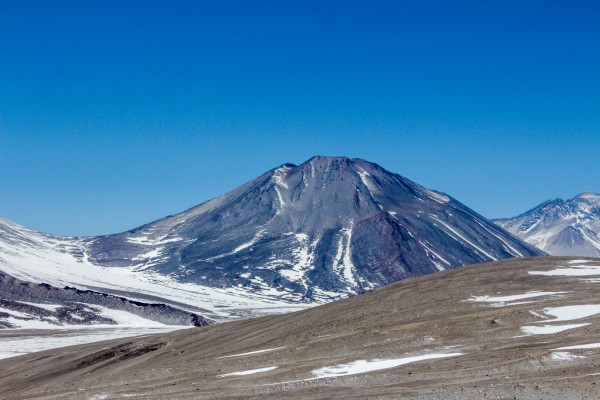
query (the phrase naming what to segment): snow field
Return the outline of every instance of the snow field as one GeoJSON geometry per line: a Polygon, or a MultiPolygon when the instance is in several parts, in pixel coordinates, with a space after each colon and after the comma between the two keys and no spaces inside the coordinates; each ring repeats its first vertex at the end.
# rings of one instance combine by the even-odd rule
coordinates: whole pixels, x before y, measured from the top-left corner
{"type": "Polygon", "coordinates": [[[552,292],[536,291],[532,291],[521,294],[510,295],[500,296],[490,296],[486,295],[482,296],[474,296],[466,300],[468,301],[477,302],[492,303],[496,303],[495,306],[503,306],[517,304],[523,304],[523,302],[515,303],[511,303],[517,300],[529,299],[544,296],[553,296],[562,295],[570,292],[552,292]]]}
{"type": "Polygon", "coordinates": [[[277,366],[271,366],[273,367],[268,367],[242,371],[235,372],[219,375],[216,376],[220,378],[235,376],[242,376],[254,374],[264,372],[270,371],[275,369],[279,367],[277,366]]]}
{"type": "Polygon", "coordinates": [[[578,328],[584,326],[589,325],[589,323],[582,323],[580,324],[554,325],[530,326],[524,326],[520,329],[527,335],[541,335],[559,333],[568,330],[578,328]]]}
{"type": "Polygon", "coordinates": [[[219,357],[216,358],[218,359],[229,358],[240,357],[244,356],[257,354],[279,350],[287,347],[285,346],[281,346],[283,347],[279,347],[267,349],[258,350],[249,352],[236,354],[219,357]]]}
{"type": "Polygon", "coordinates": [[[587,276],[600,275],[600,266],[584,265],[580,266],[576,265],[572,265],[571,267],[559,267],[555,269],[548,271],[529,271],[529,275],[555,276],[587,276]]]}
{"type": "Polygon", "coordinates": [[[369,361],[365,360],[359,360],[349,363],[320,368],[312,371],[312,374],[316,377],[312,379],[318,379],[359,374],[393,368],[406,364],[424,360],[452,357],[463,355],[463,353],[458,352],[454,353],[436,353],[417,356],[383,360],[373,360],[369,361]]]}
{"type": "Polygon", "coordinates": [[[572,350],[589,349],[593,349],[600,348],[600,343],[589,343],[591,344],[587,344],[568,346],[562,347],[554,349],[555,350],[572,350]]]}

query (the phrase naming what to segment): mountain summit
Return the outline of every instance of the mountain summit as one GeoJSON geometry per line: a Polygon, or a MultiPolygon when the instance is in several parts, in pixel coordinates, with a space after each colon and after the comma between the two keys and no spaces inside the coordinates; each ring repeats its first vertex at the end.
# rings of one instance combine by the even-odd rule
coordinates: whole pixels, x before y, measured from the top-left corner
{"type": "Polygon", "coordinates": [[[217,287],[244,286],[259,290],[278,290],[282,296],[297,299],[336,298],[340,293],[353,294],[405,278],[478,262],[540,253],[510,236],[496,226],[445,194],[429,190],[376,164],[359,159],[317,156],[298,166],[285,164],[262,175],[230,193],[177,215],[166,218],[122,234],[98,238],[89,243],[88,250],[92,261],[101,265],[124,266],[140,266],[173,276],[182,281],[217,287]]]}
{"type": "Polygon", "coordinates": [[[589,256],[600,257],[600,194],[592,193],[583,193],[569,200],[556,199],[547,201],[517,217],[494,220],[498,225],[531,244],[553,255],[589,256]]]}
{"type": "Polygon", "coordinates": [[[0,268],[20,279],[35,276],[56,285],[66,284],[118,290],[120,294],[130,291],[145,293],[198,307],[189,310],[218,319],[227,317],[270,312],[283,304],[320,303],[359,293],[406,278],[480,262],[520,256],[540,255],[544,253],[518,239],[445,194],[427,189],[376,164],[359,159],[317,156],[300,165],[285,164],[269,171],[229,193],[183,212],[123,233],[91,238],[62,238],[33,232],[13,224],[9,226],[13,244],[0,242],[0,268]],[[2,246],[13,257],[3,263],[2,246]],[[24,252],[14,246],[21,242],[28,255],[18,258],[24,252]],[[51,269],[47,266],[48,260],[56,260],[51,269]],[[55,268],[61,270],[61,276],[52,273],[55,268]]]}

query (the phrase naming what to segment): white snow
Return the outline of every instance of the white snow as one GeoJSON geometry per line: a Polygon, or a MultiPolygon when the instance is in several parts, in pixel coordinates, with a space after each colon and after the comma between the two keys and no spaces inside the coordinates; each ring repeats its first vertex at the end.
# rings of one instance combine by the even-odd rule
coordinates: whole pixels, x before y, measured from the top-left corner
{"type": "Polygon", "coordinates": [[[497,303],[496,306],[509,305],[519,304],[523,304],[522,302],[518,303],[509,303],[516,300],[520,300],[534,298],[544,296],[553,296],[565,294],[570,292],[552,292],[536,291],[532,291],[521,294],[510,295],[500,296],[490,296],[486,295],[482,296],[473,296],[466,301],[476,302],[497,303]]]}
{"type": "Polygon", "coordinates": [[[600,275],[600,266],[593,266],[589,265],[581,266],[574,266],[572,267],[561,267],[548,271],[529,271],[530,276],[531,275],[556,276],[583,276],[600,275]]]}
{"type": "Polygon", "coordinates": [[[437,202],[442,204],[446,204],[450,201],[449,197],[441,193],[440,193],[425,189],[425,191],[428,196],[429,197],[437,202]]]}
{"type": "Polygon", "coordinates": [[[148,245],[153,244],[153,242],[148,238],[150,237],[140,235],[140,236],[129,237],[125,240],[129,243],[135,244],[148,245]]]}
{"type": "Polygon", "coordinates": [[[250,241],[241,245],[237,247],[230,253],[228,255],[234,254],[239,252],[254,245],[265,233],[266,232],[264,229],[260,229],[250,241]]]}
{"type": "Polygon", "coordinates": [[[584,326],[589,325],[589,323],[585,323],[581,324],[557,325],[530,326],[524,326],[520,328],[525,334],[530,335],[535,335],[552,334],[561,332],[572,329],[578,328],[584,326]]]}
{"type": "Polygon", "coordinates": [[[32,318],[32,316],[28,314],[14,310],[9,309],[2,307],[0,307],[0,312],[6,313],[13,316],[23,318],[32,318]]]}
{"type": "Polygon", "coordinates": [[[357,285],[357,283],[354,277],[354,272],[355,268],[351,260],[351,243],[352,237],[353,221],[349,228],[343,230],[346,236],[346,244],[344,253],[343,262],[344,267],[343,272],[344,279],[353,287],[357,285]]]}
{"type": "Polygon", "coordinates": [[[543,313],[554,317],[556,317],[549,322],[555,322],[568,321],[580,319],[595,315],[600,314],[600,305],[597,304],[593,305],[576,305],[556,307],[547,308],[543,310],[543,313]]]}
{"type": "MultiPolygon", "coordinates": [[[[276,186],[275,185],[275,190],[281,207],[283,207],[286,205],[283,199],[283,197],[281,193],[279,188],[276,186]]],[[[281,211],[277,210],[277,214],[278,213],[281,211]]]]}
{"type": "Polygon", "coordinates": [[[126,327],[149,327],[164,326],[166,325],[156,321],[147,319],[125,311],[112,309],[105,307],[97,305],[87,305],[87,307],[96,311],[100,316],[111,319],[121,326],[126,327]]]}
{"type": "Polygon", "coordinates": [[[420,245],[421,244],[435,266],[439,271],[444,271],[446,268],[434,259],[435,258],[441,261],[449,267],[452,267],[451,263],[450,263],[431,248],[425,241],[421,240],[419,240],[420,245]]]}
{"type": "MultiPolygon", "coordinates": [[[[281,193],[280,188],[289,189],[288,185],[283,181],[286,175],[290,168],[281,167],[276,170],[275,171],[272,177],[272,179],[275,184],[274,188],[278,197],[279,202],[281,207],[287,206],[281,193]]],[[[279,213],[279,210],[276,212],[279,213]]]]}
{"type": "Polygon", "coordinates": [[[356,287],[358,285],[354,275],[354,266],[351,260],[351,244],[353,223],[351,220],[349,228],[341,229],[341,233],[336,254],[333,260],[333,270],[341,279],[347,283],[350,289],[356,287]]]}
{"type": "Polygon", "coordinates": [[[284,181],[284,179],[291,168],[283,167],[281,167],[276,170],[275,171],[272,178],[276,185],[277,185],[286,189],[289,189],[289,186],[284,181]]]}
{"type": "Polygon", "coordinates": [[[381,360],[359,360],[349,363],[320,368],[312,371],[312,374],[316,377],[312,379],[316,379],[353,375],[397,367],[406,364],[424,360],[436,359],[463,355],[463,353],[438,353],[416,356],[393,359],[381,360]]]}
{"type": "Polygon", "coordinates": [[[584,358],[582,356],[578,356],[570,353],[568,352],[556,352],[556,351],[551,353],[551,357],[553,360],[560,361],[568,361],[580,358],[584,358]]]}
{"type": "Polygon", "coordinates": [[[525,326],[520,329],[527,335],[549,334],[558,333],[567,330],[589,325],[589,323],[585,323],[561,325],[547,325],[549,323],[577,320],[599,314],[600,314],[600,305],[571,305],[569,306],[551,307],[543,309],[540,313],[534,311],[530,311],[534,316],[541,318],[545,318],[548,316],[554,317],[553,319],[534,322],[535,323],[544,323],[546,325],[536,326],[525,326]]]}
{"type": "Polygon", "coordinates": [[[94,395],[88,398],[88,400],[107,400],[109,396],[107,395],[109,394],[97,394],[99,395],[94,395]]]}
{"type": "Polygon", "coordinates": [[[591,343],[589,344],[585,344],[569,346],[562,347],[554,349],[555,350],[570,350],[589,349],[593,349],[600,348],[600,343],[591,343]]]}
{"type": "Polygon", "coordinates": [[[298,242],[299,246],[291,250],[293,269],[283,269],[279,270],[280,274],[290,280],[301,283],[304,287],[308,289],[305,275],[312,267],[312,263],[314,259],[314,249],[318,243],[318,239],[311,243],[310,244],[308,235],[304,233],[293,233],[293,235],[298,242]]]}
{"type": "Polygon", "coordinates": [[[358,172],[360,178],[362,182],[367,188],[370,192],[372,188],[372,184],[369,181],[367,177],[371,176],[370,175],[368,172],[361,168],[358,172]]]}
{"type": "Polygon", "coordinates": [[[218,359],[229,358],[246,356],[249,355],[258,354],[262,353],[275,351],[281,349],[286,348],[286,346],[285,346],[273,348],[258,350],[249,352],[230,355],[219,357],[216,358],[218,359]]]}
{"type": "Polygon", "coordinates": [[[19,303],[27,304],[35,307],[44,309],[52,312],[56,312],[58,308],[64,307],[62,305],[58,304],[35,303],[31,302],[19,301],[19,303]]]}
{"type": "MultiPolygon", "coordinates": [[[[151,236],[147,236],[143,234],[139,234],[138,236],[134,236],[124,239],[129,243],[147,246],[154,246],[169,243],[181,241],[184,239],[179,237],[166,238],[166,236],[159,238],[152,238],[151,236]]],[[[147,230],[146,233],[151,233],[151,230],[147,230]]]]}
{"type": "MultiPolygon", "coordinates": [[[[234,319],[249,312],[256,316],[295,311],[307,308],[325,301],[318,300],[313,304],[296,302],[301,298],[301,294],[289,294],[284,291],[276,292],[281,295],[273,299],[272,294],[275,289],[269,288],[268,292],[263,293],[252,288],[217,288],[196,284],[179,282],[172,277],[144,269],[140,266],[112,268],[95,265],[87,256],[77,257],[63,249],[74,249],[74,253],[86,251],[86,241],[82,239],[64,238],[37,233],[14,224],[9,224],[20,236],[17,244],[0,240],[0,269],[16,278],[35,283],[47,283],[56,287],[73,286],[82,289],[89,289],[111,293],[129,293],[127,297],[134,300],[147,301],[146,296],[153,296],[157,302],[163,302],[181,308],[181,304],[187,304],[186,310],[199,313],[218,320],[234,319]]],[[[311,251],[306,248],[306,258],[312,257],[311,251]]]]}
{"type": "Polygon", "coordinates": [[[497,307],[495,308],[510,306],[518,305],[527,304],[537,303],[539,301],[514,301],[516,302],[511,302],[505,303],[507,302],[490,303],[489,306],[492,307],[497,307]]]}
{"type": "Polygon", "coordinates": [[[498,239],[503,243],[506,250],[510,253],[517,256],[523,256],[523,254],[512,246],[505,240],[503,239],[501,235],[496,234],[496,233],[489,229],[481,222],[476,219],[474,221],[489,233],[491,234],[498,239]]]}
{"type": "Polygon", "coordinates": [[[264,372],[270,371],[275,369],[279,367],[277,366],[271,366],[273,367],[268,367],[250,370],[235,372],[219,375],[216,376],[220,378],[224,377],[237,376],[242,376],[254,374],[264,372]]]}
{"type": "Polygon", "coordinates": [[[370,193],[371,197],[377,206],[380,210],[384,210],[380,203],[376,201],[373,195],[378,190],[376,186],[373,184],[369,178],[371,176],[368,172],[363,169],[359,167],[361,169],[357,172],[359,176],[361,181],[367,189],[368,192],[370,193]]]}
{"type": "MultiPolygon", "coordinates": [[[[98,323],[94,324],[83,324],[79,325],[59,323],[57,319],[53,317],[49,318],[47,317],[43,318],[16,311],[0,308],[0,311],[4,311],[12,315],[6,318],[1,318],[16,327],[11,329],[83,329],[103,327],[111,328],[115,325],[98,323]]],[[[115,322],[122,328],[165,327],[165,324],[140,317],[134,314],[125,311],[112,309],[101,306],[95,305],[84,304],[85,307],[103,317],[111,319],[115,322]]],[[[76,315],[72,315],[76,319],[82,319],[76,315]]],[[[182,329],[181,325],[178,329],[182,329]]]]}
{"type": "MultiPolygon", "coordinates": [[[[453,228],[435,216],[434,215],[430,215],[432,219],[433,219],[444,226],[447,229],[463,241],[481,253],[488,257],[492,260],[496,261],[497,257],[494,256],[482,249],[482,248],[466,238],[453,228]]],[[[453,238],[456,240],[452,235],[448,235],[453,238]]],[[[449,233],[443,231],[447,234],[449,233]]]]}
{"type": "Polygon", "coordinates": [[[293,269],[280,269],[278,272],[280,275],[291,281],[296,281],[300,280],[303,276],[301,272],[293,269]]]}
{"type": "Polygon", "coordinates": [[[595,256],[600,257],[600,238],[597,234],[600,230],[600,219],[594,212],[594,208],[599,206],[598,202],[590,197],[578,197],[565,201],[562,205],[552,204],[542,208],[536,207],[535,215],[531,213],[527,213],[515,218],[496,221],[502,227],[518,237],[552,255],[595,256]],[[568,242],[565,240],[564,233],[570,231],[573,236],[568,242]]]}
{"type": "Polygon", "coordinates": [[[22,319],[8,316],[10,317],[2,319],[15,327],[10,329],[58,329],[62,327],[61,325],[55,324],[48,319],[41,320],[33,317],[29,315],[29,319],[22,319]]]}
{"type": "Polygon", "coordinates": [[[24,354],[68,346],[95,342],[105,340],[129,337],[170,332],[174,330],[192,328],[188,326],[170,326],[164,325],[160,327],[144,327],[130,328],[118,327],[80,326],[75,329],[71,328],[38,335],[30,334],[26,336],[4,337],[0,338],[0,359],[14,357],[24,354]]]}
{"type": "Polygon", "coordinates": [[[157,258],[161,255],[162,251],[162,248],[158,247],[145,253],[140,254],[132,259],[132,260],[136,261],[140,261],[145,260],[157,258]]]}

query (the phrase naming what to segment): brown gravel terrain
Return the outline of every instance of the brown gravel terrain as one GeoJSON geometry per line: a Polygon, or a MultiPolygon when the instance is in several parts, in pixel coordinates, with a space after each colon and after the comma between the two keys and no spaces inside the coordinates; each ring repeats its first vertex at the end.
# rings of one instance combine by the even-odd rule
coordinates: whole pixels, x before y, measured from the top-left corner
{"type": "Polygon", "coordinates": [[[291,314],[258,318],[146,337],[115,340],[46,351],[0,361],[0,399],[247,399],[366,398],[452,399],[600,399],[600,348],[558,349],[567,346],[600,344],[600,259],[577,259],[562,257],[537,257],[516,259],[470,266],[403,281],[348,299],[291,314]]]}

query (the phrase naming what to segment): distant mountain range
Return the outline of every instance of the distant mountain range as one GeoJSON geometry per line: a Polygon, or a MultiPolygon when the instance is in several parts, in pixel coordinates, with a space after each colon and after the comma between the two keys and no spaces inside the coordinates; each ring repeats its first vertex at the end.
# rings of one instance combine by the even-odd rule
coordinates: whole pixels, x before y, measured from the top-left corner
{"type": "Polygon", "coordinates": [[[157,300],[217,319],[281,312],[356,294],[403,279],[470,264],[519,256],[531,256],[545,254],[518,239],[446,194],[427,189],[376,164],[359,159],[317,156],[298,166],[286,164],[271,170],[231,192],[174,216],[170,216],[124,233],[90,238],[64,238],[32,231],[5,220],[0,220],[0,269],[20,279],[87,288],[144,300],[157,300]]]}
{"type": "Polygon", "coordinates": [[[600,195],[593,193],[583,193],[567,201],[561,199],[549,200],[530,210],[514,218],[500,219],[494,220],[494,222],[516,236],[552,255],[579,256],[587,256],[600,257],[600,195]]]}

